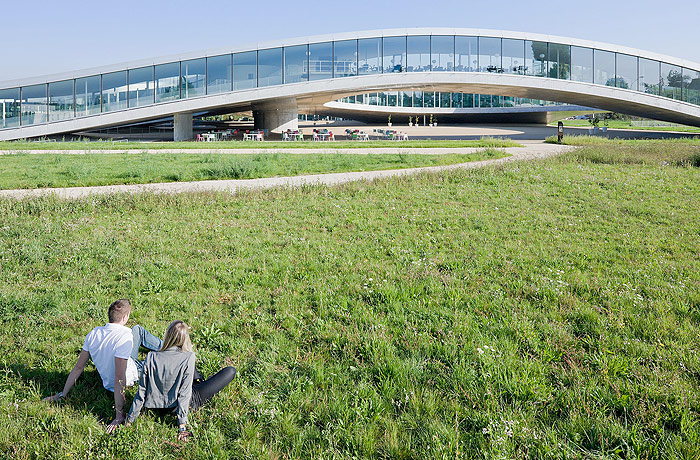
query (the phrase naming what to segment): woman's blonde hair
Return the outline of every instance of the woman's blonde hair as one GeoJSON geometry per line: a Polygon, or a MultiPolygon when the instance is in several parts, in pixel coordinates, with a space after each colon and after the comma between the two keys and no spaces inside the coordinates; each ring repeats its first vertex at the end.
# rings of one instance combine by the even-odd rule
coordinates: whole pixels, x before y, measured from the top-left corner
{"type": "Polygon", "coordinates": [[[183,351],[192,352],[193,350],[189,335],[187,324],[180,320],[174,320],[168,327],[165,333],[161,349],[163,351],[174,346],[180,347],[183,351]]]}

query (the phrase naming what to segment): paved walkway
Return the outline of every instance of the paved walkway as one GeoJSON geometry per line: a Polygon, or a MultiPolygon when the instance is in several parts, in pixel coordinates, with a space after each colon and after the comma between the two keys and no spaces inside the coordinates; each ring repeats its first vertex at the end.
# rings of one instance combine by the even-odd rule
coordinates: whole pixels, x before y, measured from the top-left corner
{"type": "MultiPolygon", "coordinates": [[[[120,193],[129,193],[134,194],[146,192],[153,193],[218,192],[227,192],[234,193],[241,190],[252,190],[285,187],[298,187],[304,185],[337,185],[355,181],[372,181],[377,179],[428,172],[437,172],[458,169],[469,169],[517,161],[541,159],[561,154],[574,148],[563,145],[536,143],[530,143],[524,147],[506,148],[506,152],[513,156],[492,160],[485,160],[453,165],[407,169],[323,174],[239,180],[211,180],[191,182],[181,182],[83,187],[6,190],[0,191],[0,198],[28,198],[44,196],[53,196],[66,199],[77,199],[93,195],[106,195],[120,193]]],[[[448,149],[450,153],[464,153],[460,150],[476,151],[480,149],[448,149]]],[[[380,153],[381,149],[369,149],[374,153],[380,153]]],[[[437,149],[419,149],[423,150],[439,150],[437,149]]],[[[354,153],[356,149],[348,149],[354,153]]]]}

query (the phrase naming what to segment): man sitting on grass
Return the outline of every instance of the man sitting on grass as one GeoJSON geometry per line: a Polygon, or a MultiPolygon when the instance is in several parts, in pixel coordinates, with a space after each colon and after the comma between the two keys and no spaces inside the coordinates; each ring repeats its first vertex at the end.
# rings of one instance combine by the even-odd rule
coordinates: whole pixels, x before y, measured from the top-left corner
{"type": "Polygon", "coordinates": [[[66,381],[62,392],[44,399],[48,401],[57,401],[66,397],[83,371],[88,359],[92,359],[101,377],[104,388],[114,393],[114,398],[116,414],[115,418],[107,427],[107,431],[111,433],[120,425],[124,423],[125,417],[123,410],[125,398],[124,393],[125,387],[133,384],[139,380],[139,375],[143,368],[143,361],[138,361],[138,353],[141,346],[152,351],[159,350],[162,344],[161,340],[148,332],[141,326],[137,325],[130,329],[125,326],[130,316],[131,308],[130,302],[124,298],[111,303],[108,312],[109,322],[104,326],[95,327],[86,337],[77,362],[70,373],[66,381]]]}

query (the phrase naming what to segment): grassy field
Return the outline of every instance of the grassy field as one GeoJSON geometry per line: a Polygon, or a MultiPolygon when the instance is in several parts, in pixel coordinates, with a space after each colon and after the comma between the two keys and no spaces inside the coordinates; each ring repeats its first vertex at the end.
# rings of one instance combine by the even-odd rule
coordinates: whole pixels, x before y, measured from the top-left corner
{"type": "MultiPolygon", "coordinates": [[[[608,127],[611,129],[622,129],[658,131],[689,132],[687,133],[700,133],[700,128],[691,126],[671,126],[649,127],[644,127],[632,126],[630,120],[608,120],[608,127]]],[[[591,127],[590,123],[586,120],[560,120],[566,127],[591,127]]],[[[600,121],[600,127],[604,126],[604,121],[600,121]]],[[[551,126],[556,126],[556,123],[552,123],[551,126]]]]}
{"type": "Polygon", "coordinates": [[[0,202],[0,458],[276,458],[440,458],[564,458],[687,459],[700,457],[700,211],[700,169],[691,166],[695,145],[672,142],[639,147],[620,144],[591,145],[556,159],[326,188],[318,187],[231,195],[120,196],[71,201],[48,199],[0,202]],[[234,365],[241,374],[212,404],[190,417],[195,438],[184,447],[175,447],[175,419],[146,412],[135,424],[109,437],[100,425],[113,417],[112,401],[91,364],[66,402],[50,406],[39,399],[61,389],[89,329],[105,322],[108,303],[125,296],[136,306],[131,320],[161,335],[171,319],[180,318],[190,323],[200,368],[209,375],[225,365],[234,365]]]}
{"type": "Polygon", "coordinates": [[[488,147],[500,148],[509,147],[517,147],[521,145],[509,139],[492,138],[486,137],[479,140],[425,140],[391,141],[378,140],[374,141],[351,141],[321,142],[303,141],[293,142],[271,141],[260,142],[248,141],[194,142],[150,142],[146,143],[132,142],[93,141],[87,142],[38,142],[16,141],[0,141],[0,150],[24,151],[29,150],[145,150],[182,149],[273,149],[308,148],[317,149],[384,148],[443,148],[488,147]]]}
{"type": "Polygon", "coordinates": [[[488,148],[471,154],[426,155],[420,154],[375,154],[363,155],[341,154],[267,154],[239,155],[223,154],[137,153],[68,155],[58,154],[20,154],[0,155],[0,189],[83,186],[165,182],[175,182],[217,179],[241,179],[323,173],[396,169],[455,164],[509,156],[502,150],[488,148]]]}

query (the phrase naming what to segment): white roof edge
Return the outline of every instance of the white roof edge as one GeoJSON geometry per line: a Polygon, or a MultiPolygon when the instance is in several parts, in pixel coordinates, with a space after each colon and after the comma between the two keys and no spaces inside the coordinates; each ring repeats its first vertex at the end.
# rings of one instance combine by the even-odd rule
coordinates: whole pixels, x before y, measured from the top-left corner
{"type": "Polygon", "coordinates": [[[700,72],[700,64],[692,61],[661,54],[628,47],[595,41],[545,34],[489,29],[463,28],[426,27],[424,28],[401,28],[372,30],[297,37],[288,39],[259,42],[242,46],[205,50],[131,61],[79,70],[34,77],[0,81],[0,89],[6,89],[78,78],[183,60],[193,59],[254,50],[342,40],[412,35],[458,35],[492,37],[541,41],[591,48],[631,55],[679,66],[700,72]]]}

